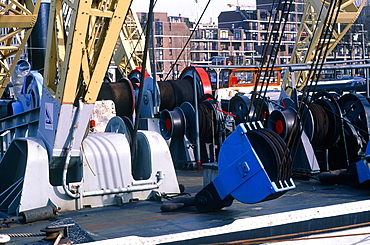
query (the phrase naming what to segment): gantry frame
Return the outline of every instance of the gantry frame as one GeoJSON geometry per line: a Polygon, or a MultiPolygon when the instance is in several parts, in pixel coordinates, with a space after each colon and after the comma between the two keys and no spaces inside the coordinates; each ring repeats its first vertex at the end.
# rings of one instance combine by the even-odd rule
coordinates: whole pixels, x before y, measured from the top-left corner
{"type": "MultiPolygon", "coordinates": [[[[327,57],[351,27],[354,22],[356,21],[367,0],[363,0],[359,5],[357,0],[332,0],[336,1],[334,7],[330,7],[330,2],[319,0],[308,0],[306,4],[300,27],[297,34],[297,40],[292,53],[290,64],[321,62],[325,61],[327,57]],[[332,34],[323,36],[324,32],[332,34]]],[[[298,89],[301,89],[305,86],[309,79],[309,71],[299,71],[294,73],[295,81],[292,81],[291,74],[288,72],[285,73],[282,85],[283,90],[288,94],[290,94],[294,86],[298,89]]]]}

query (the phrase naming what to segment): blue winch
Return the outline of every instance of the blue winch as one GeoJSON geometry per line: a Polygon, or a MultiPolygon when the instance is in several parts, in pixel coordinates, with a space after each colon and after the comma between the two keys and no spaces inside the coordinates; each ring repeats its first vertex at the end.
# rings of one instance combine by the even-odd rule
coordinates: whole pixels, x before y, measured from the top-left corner
{"type": "Polygon", "coordinates": [[[218,167],[219,173],[217,177],[209,184],[202,189],[195,197],[195,205],[199,212],[206,212],[220,209],[231,205],[234,199],[244,203],[255,203],[279,197],[287,191],[295,188],[295,184],[291,178],[291,167],[292,161],[288,150],[283,140],[274,132],[268,129],[264,129],[261,124],[257,123],[239,124],[236,129],[224,142],[220,150],[218,167]]]}

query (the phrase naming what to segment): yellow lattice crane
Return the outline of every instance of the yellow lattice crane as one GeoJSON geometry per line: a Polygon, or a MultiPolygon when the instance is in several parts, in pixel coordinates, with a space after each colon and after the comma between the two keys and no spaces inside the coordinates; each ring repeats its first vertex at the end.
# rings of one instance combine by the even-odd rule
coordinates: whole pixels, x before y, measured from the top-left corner
{"type": "MultiPolygon", "coordinates": [[[[143,61],[143,57],[145,38],[137,15],[135,11],[131,7],[128,12],[126,18],[125,24],[123,26],[119,36],[119,41],[116,52],[113,57],[115,63],[123,76],[127,76],[129,72],[137,68],[142,66],[143,61]]],[[[147,62],[146,69],[150,75],[150,64],[148,59],[147,62]]]]}
{"type": "MultiPolygon", "coordinates": [[[[297,36],[297,40],[291,56],[290,64],[309,63],[316,61],[325,61],[326,57],[335,47],[356,20],[365,4],[366,0],[361,1],[355,0],[347,0],[335,1],[334,5],[331,5],[330,2],[319,0],[308,0],[306,4],[302,20],[297,36]],[[325,35],[332,38],[323,40],[323,33],[331,33],[331,35],[325,35]]],[[[308,71],[297,71],[295,74],[295,84],[298,89],[302,89],[306,85],[309,74],[308,71]]],[[[284,77],[282,87],[287,94],[291,94],[292,80],[288,71],[284,77]]]]}
{"type": "Polygon", "coordinates": [[[0,95],[2,95],[9,82],[16,65],[24,50],[30,35],[36,22],[41,2],[41,0],[37,0],[35,3],[31,0],[14,0],[10,1],[0,0],[0,26],[1,30],[0,45],[0,95]]]}

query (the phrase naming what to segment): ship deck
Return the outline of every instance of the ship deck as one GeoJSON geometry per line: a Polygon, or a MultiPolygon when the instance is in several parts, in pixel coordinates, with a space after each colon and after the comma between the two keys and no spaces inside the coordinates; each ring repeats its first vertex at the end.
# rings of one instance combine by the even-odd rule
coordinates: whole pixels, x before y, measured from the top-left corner
{"type": "MultiPolygon", "coordinates": [[[[141,201],[128,203],[121,206],[114,206],[99,208],[89,208],[73,211],[62,211],[50,220],[44,220],[26,224],[12,223],[10,228],[4,226],[0,227],[0,234],[28,233],[29,234],[38,233],[47,226],[54,222],[68,220],[67,230],[71,227],[71,220],[85,231],[88,237],[73,242],[77,243],[90,242],[98,244],[158,244],[162,243],[191,244],[201,244],[222,243],[235,241],[256,242],[261,243],[270,239],[275,240],[279,237],[290,238],[318,233],[369,226],[370,216],[370,190],[366,188],[353,188],[342,184],[325,185],[314,179],[306,180],[294,179],[296,186],[294,190],[289,191],[279,198],[264,202],[253,204],[244,204],[236,201],[230,206],[216,212],[206,213],[198,213],[195,207],[188,207],[172,212],[160,212],[161,201],[141,201]]],[[[193,171],[177,170],[178,182],[186,187],[185,192],[195,194],[203,187],[203,178],[202,171],[193,171]]],[[[11,241],[6,244],[35,244],[43,238],[43,236],[30,236],[28,237],[11,237],[11,241]]]]}

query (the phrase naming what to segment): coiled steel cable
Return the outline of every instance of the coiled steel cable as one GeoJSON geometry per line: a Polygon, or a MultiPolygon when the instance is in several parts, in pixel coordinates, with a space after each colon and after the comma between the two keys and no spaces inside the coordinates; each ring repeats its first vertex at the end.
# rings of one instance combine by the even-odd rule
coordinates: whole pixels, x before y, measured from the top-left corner
{"type": "MultiPolygon", "coordinates": [[[[316,89],[319,78],[319,74],[321,73],[324,63],[324,60],[319,57],[326,57],[328,50],[329,42],[325,42],[325,40],[329,40],[332,38],[333,32],[326,31],[321,33],[320,38],[320,43],[324,44],[322,49],[316,49],[315,52],[316,54],[311,66],[309,73],[306,84],[310,84],[307,92],[307,86],[304,87],[303,94],[299,102],[298,107],[299,112],[305,102],[309,107],[311,102],[308,98],[310,98],[310,93],[313,93],[316,89]],[[312,92],[310,91],[313,87],[312,92]]],[[[288,139],[287,144],[291,151],[292,156],[293,160],[298,152],[298,142],[301,136],[302,130],[303,129],[295,130],[297,128],[295,126],[288,139]]],[[[326,23],[336,23],[339,13],[339,9],[334,13],[337,2],[341,3],[342,0],[330,2],[328,13],[325,20],[326,23]]],[[[305,127],[308,112],[304,111],[301,116],[302,126],[305,127]]],[[[319,15],[321,15],[323,11],[324,5],[322,5],[319,15]]],[[[298,123],[298,120],[295,120],[295,123],[298,123]]],[[[298,115],[297,113],[296,119],[298,119],[298,115]]]]}

